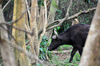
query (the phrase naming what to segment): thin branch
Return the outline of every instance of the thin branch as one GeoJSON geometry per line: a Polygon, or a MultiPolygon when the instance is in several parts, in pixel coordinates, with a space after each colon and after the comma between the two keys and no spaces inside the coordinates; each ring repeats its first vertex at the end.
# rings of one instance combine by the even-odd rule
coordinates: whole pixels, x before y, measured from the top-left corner
{"type": "MultiPolygon", "coordinates": [[[[35,38],[29,35],[26,36],[29,38],[29,43],[31,44],[28,44],[32,47],[30,49],[33,55],[34,54],[36,57],[36,52],[34,50],[34,42],[33,41],[34,39],[35,38]]],[[[27,26],[25,23],[25,26],[26,30],[30,31],[31,30],[28,24],[27,26]]]]}
{"type": "MultiPolygon", "coordinates": [[[[33,55],[29,52],[25,50],[16,44],[15,44],[7,39],[5,37],[5,39],[8,43],[9,45],[13,47],[27,55],[30,59],[35,59],[36,60],[43,65],[43,61],[41,61],[38,57],[33,55]]],[[[6,29],[1,25],[2,28],[7,31],[7,29],[6,29]]]]}
{"type": "Polygon", "coordinates": [[[30,10],[29,9],[29,5],[27,0],[25,0],[26,6],[28,10],[29,19],[30,18],[31,18],[30,10]]]}
{"type": "Polygon", "coordinates": [[[45,21],[43,29],[43,32],[40,37],[39,44],[41,43],[42,38],[44,35],[46,31],[47,23],[47,8],[46,1],[44,1],[45,11],[45,21]]]}
{"type": "Polygon", "coordinates": [[[32,37],[34,34],[34,29],[33,27],[32,32],[27,31],[24,29],[22,29],[12,25],[11,27],[15,29],[26,33],[26,34],[30,34],[32,37]]]}
{"type": "MultiPolygon", "coordinates": [[[[95,7],[93,8],[91,8],[87,10],[83,11],[81,11],[65,19],[65,20],[69,20],[74,18],[80,15],[88,13],[93,11],[97,8],[95,7]]],[[[63,19],[59,19],[57,20],[56,20],[48,25],[49,26],[56,24],[57,22],[61,23],[59,22],[63,19]]]]}
{"type": "Polygon", "coordinates": [[[65,16],[65,19],[68,18],[69,14],[69,11],[72,5],[72,0],[71,0],[68,8],[65,16]]]}
{"type": "Polygon", "coordinates": [[[59,20],[59,24],[51,27],[47,29],[47,31],[56,27],[61,26],[63,22],[64,22],[67,17],[68,19],[69,14],[69,10],[70,10],[72,4],[72,0],[71,0],[68,8],[65,16],[63,19],[59,20]]]}
{"type": "Polygon", "coordinates": [[[63,19],[59,20],[59,24],[57,25],[52,26],[49,28],[47,28],[47,31],[59,26],[61,26],[63,22],[64,22],[67,17],[68,19],[69,14],[69,10],[70,10],[72,4],[72,0],[71,0],[68,8],[65,16],[63,19]]]}
{"type": "Polygon", "coordinates": [[[92,8],[91,8],[87,10],[81,11],[67,18],[66,20],[72,19],[80,15],[85,14],[86,14],[95,10],[96,10],[96,7],[92,8]]]}
{"type": "Polygon", "coordinates": [[[29,39],[26,43],[25,41],[25,45],[27,45],[28,46],[30,42],[29,39]]]}
{"type": "MultiPolygon", "coordinates": [[[[56,20],[50,23],[49,25],[47,26],[47,30],[46,31],[50,30],[56,27],[59,27],[60,25],[57,26],[51,27],[52,25],[54,25],[58,23],[59,24],[63,20],[64,23],[65,20],[69,20],[74,18],[80,15],[85,14],[93,11],[96,10],[96,7],[93,8],[90,8],[90,9],[84,11],[79,12],[65,19],[63,18],[63,19],[58,19],[58,20],[56,20]],[[63,19],[64,19],[64,20],[63,19]]],[[[42,32],[43,31],[43,28],[40,29],[38,33],[39,36],[42,32]]]]}
{"type": "Polygon", "coordinates": [[[12,37],[16,44],[18,44],[18,43],[11,33],[10,33],[8,29],[4,28],[1,24],[0,27],[4,29],[4,30],[8,32],[8,34],[12,37]]]}
{"type": "Polygon", "coordinates": [[[36,60],[43,65],[43,61],[42,61],[36,56],[35,56],[31,53],[26,50],[25,50],[21,47],[15,44],[7,39],[5,39],[8,43],[8,44],[14,48],[15,48],[20,51],[24,53],[26,55],[31,59],[35,59],[36,60]]]}
{"type": "Polygon", "coordinates": [[[9,0],[5,5],[2,10],[3,11],[10,2],[12,0],[9,0]]]}
{"type": "MultiPolygon", "coordinates": [[[[72,4],[72,0],[71,0],[69,6],[67,10],[66,15],[63,19],[58,20],[59,24],[54,26],[50,26],[52,27],[46,29],[46,31],[47,31],[56,27],[61,26],[65,19],[68,18],[69,14],[69,10],[70,10],[72,4]]],[[[39,32],[38,36],[40,34],[39,32]]],[[[48,24],[48,26],[49,26],[49,25],[48,24]]],[[[42,30],[43,32],[43,29],[42,30]]]]}
{"type": "Polygon", "coordinates": [[[18,19],[15,20],[10,23],[8,23],[4,22],[0,23],[0,25],[3,24],[9,25],[13,25],[13,24],[18,22],[23,16],[26,12],[30,10],[32,8],[27,8],[18,19]]]}
{"type": "Polygon", "coordinates": [[[10,24],[6,22],[4,23],[0,23],[0,25],[7,25],[15,29],[26,33],[31,35],[32,37],[34,33],[34,29],[32,29],[32,32],[27,31],[24,29],[19,28],[10,24]]]}
{"type": "Polygon", "coordinates": [[[12,24],[11,25],[18,22],[28,10],[32,9],[31,8],[27,8],[18,19],[15,20],[8,24],[12,24]]]}

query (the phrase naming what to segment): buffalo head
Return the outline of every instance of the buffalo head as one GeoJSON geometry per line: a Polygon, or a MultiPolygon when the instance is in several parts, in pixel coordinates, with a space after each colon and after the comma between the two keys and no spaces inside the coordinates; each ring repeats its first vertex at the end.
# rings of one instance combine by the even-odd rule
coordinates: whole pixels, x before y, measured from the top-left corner
{"type": "Polygon", "coordinates": [[[51,51],[55,49],[61,45],[61,40],[58,35],[56,31],[54,30],[55,35],[53,36],[52,37],[52,41],[48,48],[49,51],[51,51]]]}

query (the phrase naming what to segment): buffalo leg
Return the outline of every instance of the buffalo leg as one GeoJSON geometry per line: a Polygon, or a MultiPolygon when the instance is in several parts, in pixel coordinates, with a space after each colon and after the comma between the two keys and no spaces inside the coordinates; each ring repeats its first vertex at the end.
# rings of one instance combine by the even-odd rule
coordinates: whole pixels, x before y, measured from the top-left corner
{"type": "Polygon", "coordinates": [[[80,57],[82,55],[83,49],[84,48],[80,48],[79,51],[80,57]]]}
{"type": "Polygon", "coordinates": [[[75,53],[76,53],[77,49],[78,48],[73,48],[72,52],[71,53],[71,57],[69,61],[70,64],[72,60],[75,53]]]}

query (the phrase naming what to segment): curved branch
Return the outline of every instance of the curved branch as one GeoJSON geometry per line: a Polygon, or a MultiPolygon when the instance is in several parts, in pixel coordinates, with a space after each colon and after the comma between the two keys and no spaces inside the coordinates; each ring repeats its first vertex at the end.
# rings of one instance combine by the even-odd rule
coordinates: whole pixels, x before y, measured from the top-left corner
{"type": "MultiPolygon", "coordinates": [[[[65,17],[62,19],[55,20],[55,21],[50,23],[49,25],[48,23],[47,30],[46,31],[50,30],[56,27],[58,27],[62,24],[59,23],[63,22],[62,23],[66,20],[69,20],[74,18],[80,15],[88,13],[93,11],[96,10],[96,7],[92,8],[91,8],[87,10],[79,12],[67,18],[65,17]],[[58,23],[58,25],[54,25],[57,24],[58,23]],[[65,18],[67,19],[64,19],[65,18]],[[53,25],[55,26],[52,26],[53,25]]],[[[38,33],[39,36],[42,32],[44,30],[42,29],[44,28],[41,28],[38,33]]]]}
{"type": "Polygon", "coordinates": [[[18,50],[22,52],[26,55],[31,59],[35,59],[36,60],[43,65],[44,65],[43,62],[44,61],[42,61],[36,56],[35,56],[31,53],[26,50],[25,50],[21,47],[15,44],[7,39],[5,39],[8,43],[9,45],[18,50]]]}
{"type": "Polygon", "coordinates": [[[86,14],[95,10],[96,10],[96,7],[92,8],[91,8],[87,10],[81,11],[67,18],[66,20],[69,20],[74,18],[80,15],[85,14],[86,14]]]}

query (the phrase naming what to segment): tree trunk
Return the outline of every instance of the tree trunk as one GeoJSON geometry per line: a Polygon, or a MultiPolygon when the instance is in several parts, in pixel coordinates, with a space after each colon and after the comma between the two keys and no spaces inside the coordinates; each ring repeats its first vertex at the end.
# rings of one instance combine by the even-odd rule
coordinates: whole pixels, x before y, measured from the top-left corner
{"type": "MultiPolygon", "coordinates": [[[[0,26],[0,50],[1,50],[1,55],[2,55],[3,62],[4,66],[15,66],[14,55],[13,55],[11,48],[7,42],[5,41],[8,40],[8,34],[7,31],[3,29],[4,28],[7,29],[7,27],[5,25],[2,25],[0,26]],[[3,26],[1,27],[1,26],[3,26]],[[2,28],[2,27],[4,27],[2,28]]],[[[2,23],[6,21],[4,20],[4,16],[3,16],[2,7],[1,7],[1,0],[0,0],[0,23],[2,23]]]]}
{"type": "MultiPolygon", "coordinates": [[[[13,20],[14,20],[18,19],[25,10],[26,9],[25,5],[25,1],[23,0],[14,0],[14,7],[13,16],[13,20]]],[[[16,48],[15,50],[14,53],[15,51],[15,56],[16,66],[20,66],[18,65],[23,66],[29,66],[28,60],[29,61],[27,56],[25,55],[21,52],[19,52],[16,48]]],[[[25,33],[22,32],[14,29],[12,29],[12,33],[18,44],[20,46],[24,49],[26,49],[25,42],[25,33]]],[[[26,19],[24,18],[26,18],[25,13],[22,18],[16,23],[13,25],[20,28],[25,29],[25,23],[26,19]]]]}
{"type": "Polygon", "coordinates": [[[36,19],[37,17],[37,11],[38,5],[37,4],[37,0],[32,0],[31,7],[31,15],[30,22],[31,32],[34,28],[34,36],[32,36],[33,41],[32,39],[33,44],[32,42],[33,46],[33,49],[30,50],[33,51],[32,53],[37,56],[39,56],[39,51],[38,38],[38,31],[36,19]]]}
{"type": "Polygon", "coordinates": [[[100,66],[100,0],[98,0],[98,3],[96,11],[92,22],[88,36],[85,47],[83,53],[79,66],[100,66]]]}

